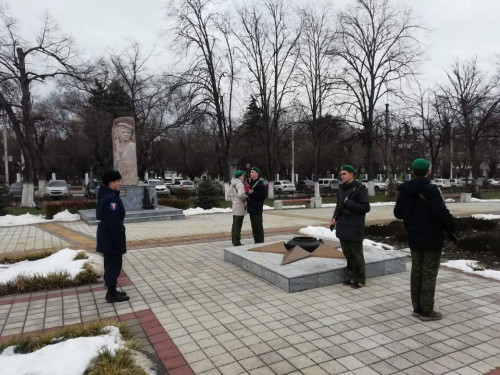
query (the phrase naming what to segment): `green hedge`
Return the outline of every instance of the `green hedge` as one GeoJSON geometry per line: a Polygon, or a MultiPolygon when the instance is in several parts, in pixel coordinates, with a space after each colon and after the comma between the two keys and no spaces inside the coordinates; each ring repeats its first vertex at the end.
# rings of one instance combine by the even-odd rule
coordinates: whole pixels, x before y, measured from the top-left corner
{"type": "Polygon", "coordinates": [[[184,210],[188,209],[189,207],[189,200],[185,200],[166,198],[158,198],[158,204],[162,206],[167,206],[177,208],[184,210]]]}
{"type": "Polygon", "coordinates": [[[95,201],[61,201],[59,202],[50,202],[45,205],[45,215],[47,219],[53,219],[54,215],[67,209],[70,213],[75,214],[80,210],[89,209],[95,209],[95,201]]]}

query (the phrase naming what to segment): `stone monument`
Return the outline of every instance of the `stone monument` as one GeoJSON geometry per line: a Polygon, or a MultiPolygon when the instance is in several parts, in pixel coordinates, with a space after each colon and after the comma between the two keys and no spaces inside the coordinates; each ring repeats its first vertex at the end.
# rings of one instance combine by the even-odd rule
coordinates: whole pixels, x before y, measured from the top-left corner
{"type": "MultiPolygon", "coordinates": [[[[131,117],[121,117],[113,120],[112,135],[114,169],[119,171],[122,177],[122,184],[120,190],[120,197],[126,210],[125,223],[150,221],[171,220],[184,219],[184,213],[179,209],[158,205],[158,201],[155,186],[139,186],[138,181],[137,156],[135,133],[135,120],[131,117]]],[[[79,210],[80,218],[90,225],[96,225],[98,222],[95,215],[95,210],[79,210]]]]}
{"type": "Polygon", "coordinates": [[[114,120],[112,131],[113,149],[114,169],[120,171],[123,185],[137,185],[138,181],[137,162],[135,131],[135,120],[131,117],[121,117],[114,120]]]}

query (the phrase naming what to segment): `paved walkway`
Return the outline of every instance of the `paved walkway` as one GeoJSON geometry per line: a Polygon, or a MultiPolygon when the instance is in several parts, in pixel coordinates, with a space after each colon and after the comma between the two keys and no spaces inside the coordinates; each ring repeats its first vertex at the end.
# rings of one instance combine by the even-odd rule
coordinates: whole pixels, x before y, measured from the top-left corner
{"type": "MultiPolygon", "coordinates": [[[[356,290],[340,285],[289,294],[223,260],[223,249],[229,246],[230,214],[190,216],[186,221],[154,223],[127,224],[127,235],[134,248],[126,254],[124,268],[127,277],[120,278],[120,286],[132,297],[128,303],[106,304],[102,285],[0,297],[0,340],[19,334],[25,334],[101,318],[118,318],[124,321],[140,321],[150,344],[147,350],[155,350],[169,374],[274,374],[484,374],[500,367],[500,283],[441,268],[438,280],[436,303],[445,316],[442,321],[425,323],[411,316],[409,272],[369,279],[366,288],[356,290]]],[[[0,229],[0,242],[3,252],[80,245],[87,248],[95,236],[95,228],[78,222],[0,229]],[[22,249],[22,232],[30,236],[22,249]]],[[[266,212],[264,219],[268,241],[287,239],[293,229],[310,225],[327,225],[333,210],[324,208],[266,212]]],[[[484,212],[500,212],[500,203],[492,204],[448,205],[454,213],[462,215],[484,212]]],[[[392,207],[373,207],[368,220],[373,223],[391,219],[392,207]]],[[[248,223],[245,219],[246,243],[251,244],[248,223]]]]}

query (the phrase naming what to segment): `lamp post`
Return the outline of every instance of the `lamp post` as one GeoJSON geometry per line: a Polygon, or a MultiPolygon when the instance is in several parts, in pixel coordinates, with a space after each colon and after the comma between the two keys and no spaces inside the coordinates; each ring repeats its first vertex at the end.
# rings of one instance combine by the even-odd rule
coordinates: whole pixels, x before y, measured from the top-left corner
{"type": "Polygon", "coordinates": [[[294,158],[294,125],[292,122],[292,140],[291,147],[292,151],[291,168],[291,181],[294,185],[295,181],[295,176],[294,163],[295,165],[294,158]]]}
{"type": "Polygon", "coordinates": [[[5,115],[2,116],[3,122],[3,135],[4,155],[5,176],[5,186],[9,186],[10,185],[9,180],[8,159],[8,155],[7,134],[7,123],[5,115]]]}

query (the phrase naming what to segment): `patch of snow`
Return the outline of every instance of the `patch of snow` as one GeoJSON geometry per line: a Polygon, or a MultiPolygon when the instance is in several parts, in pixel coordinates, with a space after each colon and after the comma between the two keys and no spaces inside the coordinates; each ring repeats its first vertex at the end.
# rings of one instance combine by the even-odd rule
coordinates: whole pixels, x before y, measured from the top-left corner
{"type": "Polygon", "coordinates": [[[51,273],[59,272],[60,271],[69,273],[72,278],[82,271],[82,267],[85,262],[87,262],[87,259],[74,260],[74,256],[84,250],[74,250],[65,248],[45,258],[33,261],[29,261],[27,260],[12,264],[4,264],[0,265],[0,283],[6,283],[13,280],[20,275],[32,276],[37,275],[45,276],[51,273]]]}
{"type": "Polygon", "coordinates": [[[67,210],[60,212],[55,215],[54,214],[53,221],[64,221],[66,222],[71,221],[76,221],[80,220],[80,216],[77,214],[73,214],[71,213],[67,210]]]}
{"type": "MultiPolygon", "coordinates": [[[[327,228],[316,226],[308,226],[299,230],[299,233],[305,235],[318,238],[318,239],[329,240],[339,240],[336,236],[336,230],[331,231],[327,228]]],[[[396,250],[393,246],[382,243],[376,242],[371,240],[365,239],[363,242],[363,248],[374,248],[380,250],[396,250]]]]}
{"type": "Polygon", "coordinates": [[[500,219],[500,215],[488,214],[474,214],[470,216],[477,219],[488,220],[493,220],[500,219]]]}
{"type": "Polygon", "coordinates": [[[440,265],[442,265],[451,268],[460,270],[467,273],[470,273],[497,280],[500,280],[500,271],[487,269],[485,270],[474,271],[474,270],[479,262],[472,260],[451,260],[440,265]]]}
{"type": "Polygon", "coordinates": [[[448,198],[444,200],[446,203],[455,203],[455,200],[451,198],[448,198]]]}
{"type": "Polygon", "coordinates": [[[190,208],[185,210],[183,210],[184,215],[187,216],[197,215],[202,214],[223,213],[228,213],[232,212],[232,208],[219,208],[205,209],[198,207],[194,208],[190,208]]]}
{"type": "MultiPolygon", "coordinates": [[[[188,216],[204,214],[223,213],[230,213],[232,212],[232,208],[219,208],[205,209],[198,207],[194,208],[192,208],[184,210],[183,211],[184,215],[188,216]]],[[[275,208],[265,205],[264,204],[263,209],[264,210],[272,210],[275,208]]]]}
{"type": "Polygon", "coordinates": [[[34,352],[25,354],[14,354],[15,347],[11,346],[5,349],[0,354],[0,367],[2,375],[36,374],[37,375],[82,375],[89,366],[93,358],[97,357],[101,348],[107,348],[112,354],[125,346],[118,328],[113,326],[106,327],[108,333],[99,336],[87,337],[82,337],[71,339],[44,347],[34,352]]]}
{"type": "Polygon", "coordinates": [[[485,203],[496,202],[500,202],[500,199],[483,199],[471,198],[471,201],[474,202],[481,202],[485,203]]]}
{"type": "Polygon", "coordinates": [[[65,211],[57,213],[52,220],[45,219],[45,216],[41,215],[33,215],[28,213],[21,215],[8,215],[0,216],[0,227],[9,226],[17,226],[35,224],[44,223],[54,221],[75,221],[80,220],[80,216],[77,214],[72,214],[65,210],[65,211]]]}

